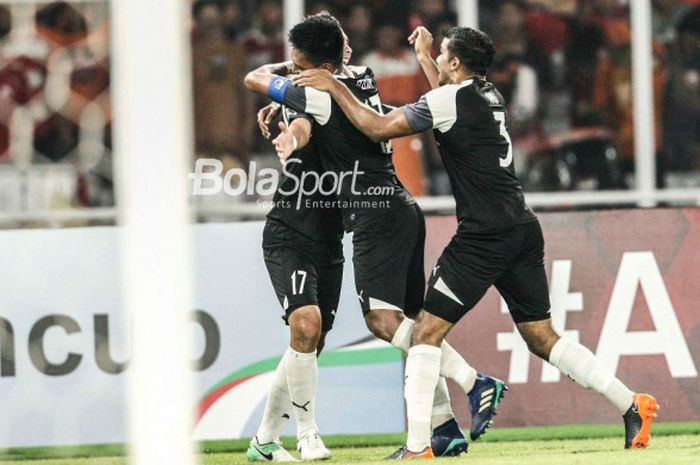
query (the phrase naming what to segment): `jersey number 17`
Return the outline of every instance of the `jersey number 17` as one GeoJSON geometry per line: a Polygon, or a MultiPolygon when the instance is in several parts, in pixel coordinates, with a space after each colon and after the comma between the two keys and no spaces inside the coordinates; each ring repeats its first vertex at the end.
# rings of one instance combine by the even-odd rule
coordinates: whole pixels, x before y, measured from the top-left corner
{"type": "MultiPolygon", "coordinates": [[[[384,114],[382,105],[379,94],[374,94],[363,102],[379,113],[380,115],[384,114]]],[[[391,154],[392,150],[391,141],[386,141],[380,142],[381,149],[383,154],[391,154]]]]}

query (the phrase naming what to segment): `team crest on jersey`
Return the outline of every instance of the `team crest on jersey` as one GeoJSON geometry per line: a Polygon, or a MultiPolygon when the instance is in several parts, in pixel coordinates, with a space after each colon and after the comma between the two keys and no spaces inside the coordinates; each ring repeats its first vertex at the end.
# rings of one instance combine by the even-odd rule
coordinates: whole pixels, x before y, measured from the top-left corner
{"type": "Polygon", "coordinates": [[[356,87],[357,87],[362,90],[372,90],[375,88],[375,84],[373,79],[371,78],[365,78],[356,81],[356,87]]]}

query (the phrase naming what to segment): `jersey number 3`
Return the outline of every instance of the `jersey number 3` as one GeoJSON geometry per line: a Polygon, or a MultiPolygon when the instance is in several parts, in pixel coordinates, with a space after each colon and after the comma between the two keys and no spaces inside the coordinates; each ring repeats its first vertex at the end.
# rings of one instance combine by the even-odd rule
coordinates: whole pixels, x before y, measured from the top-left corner
{"type": "Polygon", "coordinates": [[[513,152],[511,139],[506,129],[505,122],[505,112],[500,111],[498,112],[494,112],[494,119],[499,122],[500,130],[500,134],[506,141],[508,145],[507,153],[506,158],[499,158],[499,163],[501,167],[505,168],[511,165],[513,161],[513,152]]]}

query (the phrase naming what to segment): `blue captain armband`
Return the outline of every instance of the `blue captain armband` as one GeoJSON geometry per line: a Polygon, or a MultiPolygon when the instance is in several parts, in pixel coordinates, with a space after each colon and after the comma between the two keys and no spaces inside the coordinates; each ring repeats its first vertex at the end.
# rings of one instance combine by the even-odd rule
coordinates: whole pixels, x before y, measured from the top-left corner
{"type": "Polygon", "coordinates": [[[284,99],[285,93],[292,81],[286,77],[275,76],[271,81],[269,85],[267,93],[269,98],[276,102],[280,103],[284,103],[284,99]]]}

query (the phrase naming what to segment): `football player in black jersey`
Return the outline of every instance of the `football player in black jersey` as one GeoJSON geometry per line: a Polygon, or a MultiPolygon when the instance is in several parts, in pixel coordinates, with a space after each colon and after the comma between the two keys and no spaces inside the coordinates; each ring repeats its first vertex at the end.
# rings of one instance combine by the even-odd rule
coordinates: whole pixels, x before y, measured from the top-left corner
{"type": "MultiPolygon", "coordinates": [[[[424,221],[416,202],[405,190],[396,177],[391,158],[390,144],[382,141],[373,142],[353,127],[328,94],[291,85],[289,64],[267,65],[246,75],[245,84],[251,90],[265,94],[295,111],[312,118],[299,118],[289,127],[282,125],[283,134],[276,144],[278,152],[291,152],[310,140],[327,172],[336,182],[335,194],[342,212],[345,229],[353,232],[355,278],[358,295],[368,328],[377,336],[407,351],[414,323],[403,315],[415,316],[422,305],[425,282],[423,271],[424,221]]],[[[328,13],[309,17],[290,31],[293,66],[299,70],[320,68],[336,74],[343,84],[378,110],[383,111],[371,70],[363,67],[336,66],[319,60],[316,52],[330,40],[322,32],[329,22],[336,24],[341,33],[340,25],[328,13]]],[[[428,420],[432,425],[434,446],[438,455],[456,455],[466,450],[467,443],[455,420],[450,406],[446,385],[443,378],[437,383],[435,400],[429,409],[428,420]]],[[[467,394],[472,391],[479,376],[453,348],[444,342],[440,375],[454,380],[467,394]]],[[[472,432],[476,436],[484,433],[487,421],[472,432]]],[[[490,418],[492,403],[482,413],[490,418]]]]}
{"type": "MultiPolygon", "coordinates": [[[[340,210],[336,207],[308,207],[305,201],[322,203],[335,201],[335,196],[326,189],[314,189],[322,168],[314,146],[307,143],[302,134],[298,133],[301,146],[294,156],[285,162],[281,180],[273,199],[273,207],[268,214],[263,234],[264,259],[274,290],[285,313],[283,317],[290,327],[290,344],[276,370],[260,426],[250,443],[246,454],[249,461],[272,461],[287,462],[296,460],[282,446],[279,436],[287,419],[293,411],[297,421],[298,450],[303,460],[317,460],[329,458],[331,454],[322,441],[315,420],[315,407],[318,370],[317,359],[325,343],[326,334],[333,326],[341,289],[344,258],[342,248],[343,225],[340,210]]],[[[282,107],[284,122],[279,124],[287,131],[296,131],[304,119],[310,117],[282,107]]],[[[323,62],[336,62],[335,46],[319,51],[318,61],[323,62]]],[[[348,60],[351,50],[347,46],[344,55],[348,60]]],[[[269,130],[263,125],[263,135],[269,137],[269,130]]],[[[294,64],[290,62],[283,65],[292,68],[294,64]]]]}
{"type": "MultiPolygon", "coordinates": [[[[626,429],[625,447],[647,447],[651,424],[658,408],[656,400],[648,394],[635,394],[621,382],[586,348],[577,342],[560,337],[552,327],[547,282],[544,267],[544,241],[538,220],[526,204],[513,167],[513,151],[508,133],[505,103],[499,92],[485,77],[494,55],[493,43],[484,33],[470,28],[456,27],[446,33],[436,62],[431,57],[432,35],[424,28],[417,28],[408,39],[414,45],[420,63],[433,89],[416,102],[381,115],[364,105],[343,85],[329,74],[315,70],[301,73],[294,83],[329,92],[354,125],[373,140],[383,140],[415,133],[432,128],[451,183],[457,206],[458,230],[438,261],[430,278],[424,306],[417,319],[407,362],[405,391],[409,424],[408,442],[399,454],[401,458],[430,457],[430,425],[425,420],[426,406],[430,404],[439,371],[442,341],[454,324],[476,304],[491,285],[495,285],[507,303],[512,317],[532,353],[547,360],[580,385],[591,388],[607,397],[623,416],[626,429]]],[[[497,383],[483,391],[482,395],[498,397],[501,385],[497,383]]]]}

